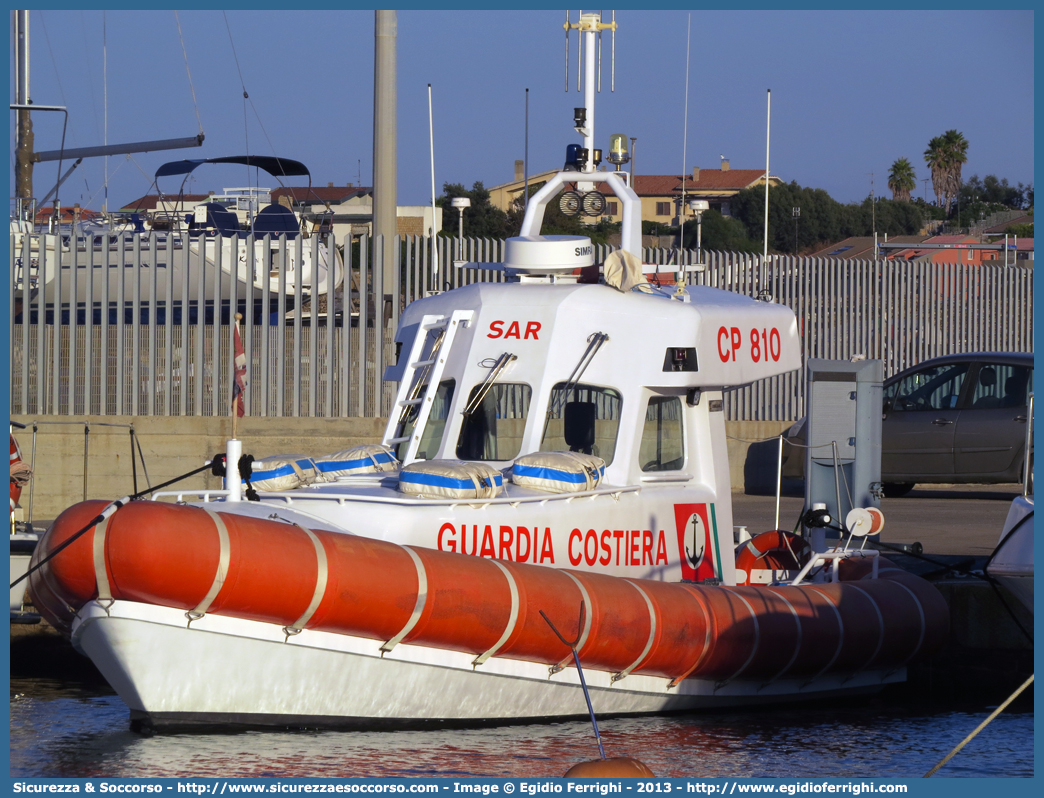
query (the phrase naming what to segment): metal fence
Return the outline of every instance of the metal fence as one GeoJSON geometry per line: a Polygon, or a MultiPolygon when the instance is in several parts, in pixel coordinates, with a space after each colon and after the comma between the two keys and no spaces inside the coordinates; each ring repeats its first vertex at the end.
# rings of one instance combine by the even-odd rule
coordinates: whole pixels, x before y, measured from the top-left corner
{"type": "MultiPolygon", "coordinates": [[[[240,244],[248,262],[244,281],[200,250],[147,235],[124,240],[97,239],[78,250],[34,235],[11,241],[11,413],[35,415],[228,415],[231,397],[234,311],[242,314],[241,332],[248,363],[247,414],[253,416],[384,416],[389,411],[394,389],[380,378],[391,356],[394,331],[404,306],[437,286],[443,290],[474,282],[503,280],[501,271],[455,268],[451,261],[500,262],[503,241],[439,239],[438,271],[429,238],[396,237],[398,268],[391,269],[393,284],[385,286],[379,246],[364,236],[343,249],[344,279],[311,299],[290,271],[287,258],[318,242],[298,240],[261,248],[265,257],[257,258],[250,238],[240,244]]],[[[796,312],[806,358],[881,358],[887,375],[937,355],[977,350],[1033,351],[1032,270],[1019,267],[773,257],[764,263],[756,256],[707,252],[694,282],[786,304],[796,312]]],[[[725,405],[730,420],[792,420],[804,413],[804,377],[796,371],[727,393],[725,405]]],[[[677,254],[667,250],[645,250],[645,263],[668,263],[677,254]]],[[[682,260],[697,263],[697,252],[686,252],[682,260]]]]}

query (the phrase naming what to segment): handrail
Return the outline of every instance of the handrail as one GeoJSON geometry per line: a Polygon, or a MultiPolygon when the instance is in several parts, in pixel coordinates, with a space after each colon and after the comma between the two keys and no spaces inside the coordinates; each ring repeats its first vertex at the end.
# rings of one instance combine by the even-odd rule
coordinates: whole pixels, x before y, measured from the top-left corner
{"type": "MultiPolygon", "coordinates": [[[[87,500],[88,488],[89,436],[91,426],[129,429],[131,444],[131,462],[133,486],[133,492],[138,493],[138,484],[136,466],[135,447],[137,447],[137,458],[140,459],[147,483],[151,482],[148,475],[144,457],[134,424],[128,424],[87,420],[70,420],[66,421],[34,419],[27,424],[11,421],[11,425],[24,429],[31,426],[33,435],[30,468],[35,475],[37,444],[37,434],[40,426],[63,426],[70,425],[75,426],[84,425],[83,487],[83,500],[87,500]]],[[[35,478],[29,482],[29,496],[26,523],[32,526],[35,491],[35,478]]]]}
{"type": "Polygon", "coordinates": [[[1034,413],[1034,395],[1031,391],[1029,395],[1027,413],[1027,429],[1024,450],[1023,477],[1023,489],[1022,493],[1023,497],[1029,496],[1029,484],[1031,468],[1031,462],[1030,449],[1033,439],[1034,413]]]}
{"type": "Polygon", "coordinates": [[[836,548],[830,550],[815,553],[790,583],[791,586],[796,586],[802,583],[812,569],[818,564],[832,561],[831,576],[831,581],[838,582],[838,570],[840,561],[852,557],[869,557],[873,560],[871,578],[878,578],[880,552],[876,550],[847,550],[836,548]]]}
{"type": "MultiPolygon", "coordinates": [[[[405,496],[379,496],[345,493],[325,493],[305,488],[296,491],[259,493],[262,501],[270,499],[283,499],[287,505],[296,501],[331,501],[342,505],[351,502],[379,503],[409,506],[447,506],[454,507],[462,505],[478,506],[541,503],[556,499],[571,501],[575,499],[609,496],[616,498],[621,494],[642,491],[642,485],[612,486],[568,494],[547,494],[527,496],[505,496],[489,499],[464,499],[452,498],[422,499],[405,496]]],[[[151,501],[163,497],[173,497],[178,501],[184,501],[184,496],[200,496],[205,501],[211,501],[210,497],[220,497],[229,495],[226,489],[190,491],[160,491],[152,494],[151,501]]],[[[310,488],[330,487],[326,485],[314,485],[310,488]]]]}

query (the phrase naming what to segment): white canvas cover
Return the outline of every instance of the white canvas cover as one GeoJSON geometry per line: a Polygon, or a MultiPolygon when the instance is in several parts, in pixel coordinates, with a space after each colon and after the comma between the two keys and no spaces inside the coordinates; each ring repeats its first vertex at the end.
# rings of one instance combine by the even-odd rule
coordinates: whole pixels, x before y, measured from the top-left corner
{"type": "Polygon", "coordinates": [[[393,451],[383,444],[364,444],[330,454],[314,458],[318,481],[331,482],[341,477],[381,472],[390,472],[398,469],[399,463],[393,451]]]}
{"type": "Polygon", "coordinates": [[[517,457],[512,468],[512,482],[518,485],[554,493],[566,493],[587,491],[598,487],[604,475],[605,462],[602,458],[577,452],[537,452],[517,457]]]}
{"type": "Polygon", "coordinates": [[[301,454],[284,454],[271,456],[253,461],[251,483],[255,490],[268,492],[292,490],[310,484],[316,480],[315,464],[310,456],[301,454]]]}
{"type": "Polygon", "coordinates": [[[612,252],[607,256],[603,264],[603,276],[606,284],[622,292],[628,292],[636,286],[646,282],[641,262],[635,255],[625,250],[619,249],[612,252]]]}
{"type": "Polygon", "coordinates": [[[503,488],[503,476],[500,471],[484,463],[443,460],[425,460],[411,463],[401,470],[399,478],[399,490],[410,495],[428,498],[482,499],[496,497],[503,488]]]}

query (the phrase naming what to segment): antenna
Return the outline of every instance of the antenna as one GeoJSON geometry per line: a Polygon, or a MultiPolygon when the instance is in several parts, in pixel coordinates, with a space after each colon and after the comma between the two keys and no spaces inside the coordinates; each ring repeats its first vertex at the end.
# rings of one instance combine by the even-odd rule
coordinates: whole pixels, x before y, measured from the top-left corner
{"type": "Polygon", "coordinates": [[[688,284],[688,276],[682,267],[684,249],[684,227],[686,203],[687,138],[688,101],[689,87],[689,66],[691,35],[691,12],[688,16],[685,79],[684,117],[683,124],[683,152],[682,185],[681,200],[679,204],[679,233],[678,260],[679,272],[677,276],[677,283],[680,291],[683,284],[688,284]]]}
{"type": "Polygon", "coordinates": [[[567,9],[566,14],[566,21],[564,26],[565,32],[565,92],[569,92],[569,33],[571,28],[569,12],[567,9]]]}
{"type": "Polygon", "coordinates": [[[577,92],[581,91],[581,76],[583,68],[583,62],[584,58],[583,53],[583,37],[580,31],[580,26],[582,22],[582,9],[578,13],[579,17],[578,22],[575,26],[578,33],[578,62],[577,85],[577,92]]]}
{"type": "Polygon", "coordinates": [[[435,183],[434,152],[432,101],[432,88],[429,82],[428,87],[429,122],[430,157],[431,171],[432,235],[433,290],[437,293],[439,289],[439,283],[438,242],[436,224],[436,206],[435,183]]]}
{"type": "MultiPolygon", "coordinates": [[[[599,28],[597,35],[597,64],[596,68],[597,76],[597,92],[601,93],[601,63],[602,41],[602,32],[599,28]]],[[[602,18],[602,11],[599,11],[599,21],[601,24],[602,18]]]]}
{"type": "Polygon", "coordinates": [[[765,275],[764,271],[767,258],[768,232],[769,206],[769,182],[770,176],[769,163],[770,141],[771,99],[771,90],[767,89],[767,96],[766,148],[765,189],[764,225],[763,254],[761,269],[760,282],[764,284],[765,275]]]}

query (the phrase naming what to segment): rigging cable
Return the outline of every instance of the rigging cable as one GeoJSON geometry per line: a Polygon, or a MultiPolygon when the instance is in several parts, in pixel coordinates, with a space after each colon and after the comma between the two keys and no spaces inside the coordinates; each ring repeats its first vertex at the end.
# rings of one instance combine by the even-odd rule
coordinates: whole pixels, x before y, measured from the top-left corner
{"type": "Polygon", "coordinates": [[[178,11],[176,9],[174,12],[184,59],[195,111],[200,134],[204,134],[197,101],[186,50],[178,11]]]}
{"type": "Polygon", "coordinates": [[[58,87],[60,96],[62,100],[62,104],[68,107],[60,75],[49,36],[44,13],[39,14],[39,20],[44,32],[44,36],[55,73],[56,80],[58,87]]]}
{"type": "MultiPolygon", "coordinates": [[[[249,138],[247,128],[246,102],[248,103],[268,144],[272,155],[278,155],[262,121],[259,113],[248,93],[238,57],[226,12],[222,11],[233,54],[239,76],[244,100],[244,126],[247,149],[246,153],[249,157],[249,138]]],[[[312,192],[316,199],[324,203],[328,211],[333,211],[329,201],[321,199],[318,195],[312,192]]],[[[282,188],[287,188],[278,175],[274,175],[282,188]]],[[[291,201],[296,200],[296,195],[292,195],[291,201]]]]}
{"type": "MultiPolygon", "coordinates": [[[[227,13],[223,11],[223,16],[230,41],[230,44],[240,80],[243,94],[243,109],[244,131],[246,154],[249,158],[250,153],[249,146],[249,135],[247,113],[247,104],[250,100],[246,87],[230,27],[227,17],[227,13]]],[[[249,184],[249,166],[247,166],[248,182],[249,184]]],[[[264,131],[263,125],[261,125],[262,131],[264,131]]]]}

